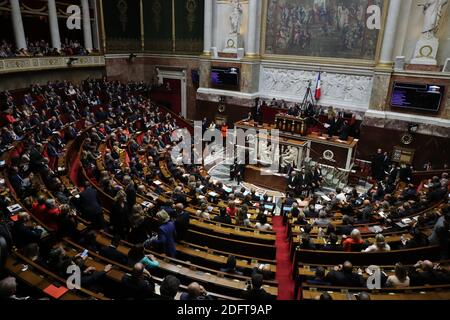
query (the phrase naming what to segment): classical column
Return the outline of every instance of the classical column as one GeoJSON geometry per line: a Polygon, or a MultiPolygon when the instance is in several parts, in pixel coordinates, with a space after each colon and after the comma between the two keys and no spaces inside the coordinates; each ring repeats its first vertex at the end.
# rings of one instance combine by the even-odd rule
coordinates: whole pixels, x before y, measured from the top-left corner
{"type": "Polygon", "coordinates": [[[401,0],[390,0],[389,4],[387,21],[386,22],[384,33],[382,46],[380,56],[380,65],[392,66],[393,58],[393,53],[395,45],[396,38],[396,34],[401,8],[401,0]]]}
{"type": "Polygon", "coordinates": [[[92,40],[92,33],[91,29],[90,12],[89,1],[87,0],[81,0],[82,8],[83,34],[84,32],[84,46],[86,50],[91,51],[92,51],[93,47],[92,40]]]}
{"type": "Polygon", "coordinates": [[[24,29],[22,19],[20,7],[19,0],[10,0],[11,7],[11,11],[13,27],[16,44],[17,49],[27,49],[27,45],[26,42],[24,29]]]}
{"type": "Polygon", "coordinates": [[[51,39],[52,47],[57,49],[60,50],[61,48],[61,43],[59,29],[55,0],[48,0],[48,6],[49,22],[51,39]]]}
{"type": "Polygon", "coordinates": [[[209,55],[211,54],[213,27],[213,0],[205,0],[204,15],[204,50],[203,54],[205,55],[209,55]]]}
{"type": "Polygon", "coordinates": [[[258,16],[259,18],[258,11],[258,0],[249,0],[248,9],[248,17],[247,40],[247,50],[246,55],[251,57],[252,56],[257,56],[257,30],[258,16]]]}
{"type": "Polygon", "coordinates": [[[93,44],[93,48],[97,50],[100,50],[100,46],[99,33],[98,11],[97,2],[94,0],[90,0],[91,8],[93,8],[94,12],[94,18],[92,22],[92,28],[93,44]]]}

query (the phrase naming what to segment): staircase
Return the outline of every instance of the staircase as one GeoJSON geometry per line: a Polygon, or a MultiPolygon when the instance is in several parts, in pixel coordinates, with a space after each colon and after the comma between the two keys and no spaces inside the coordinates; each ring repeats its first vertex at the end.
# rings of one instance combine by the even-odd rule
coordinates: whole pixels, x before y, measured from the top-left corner
{"type": "MultiPolygon", "coordinates": [[[[350,172],[345,170],[338,169],[334,167],[321,164],[320,165],[324,179],[323,188],[335,191],[336,188],[340,188],[342,189],[346,187],[348,183],[348,180],[350,172]]],[[[316,164],[316,162],[310,159],[305,159],[305,165],[313,169],[316,164]]]]}

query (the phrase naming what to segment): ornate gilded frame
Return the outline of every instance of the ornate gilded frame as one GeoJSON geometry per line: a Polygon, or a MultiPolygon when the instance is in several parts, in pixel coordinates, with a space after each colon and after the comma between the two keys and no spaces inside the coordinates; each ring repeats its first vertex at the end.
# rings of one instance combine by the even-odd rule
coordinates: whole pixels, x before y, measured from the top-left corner
{"type": "Polygon", "coordinates": [[[378,36],[376,51],[374,60],[354,59],[320,57],[316,57],[293,55],[286,55],[268,54],[265,52],[266,44],[267,16],[268,0],[263,0],[262,6],[261,22],[260,45],[261,59],[265,60],[297,62],[306,63],[332,64],[341,65],[363,66],[374,67],[379,63],[382,44],[384,36],[385,27],[390,0],[384,0],[384,3],[382,13],[381,29],[378,36]]]}

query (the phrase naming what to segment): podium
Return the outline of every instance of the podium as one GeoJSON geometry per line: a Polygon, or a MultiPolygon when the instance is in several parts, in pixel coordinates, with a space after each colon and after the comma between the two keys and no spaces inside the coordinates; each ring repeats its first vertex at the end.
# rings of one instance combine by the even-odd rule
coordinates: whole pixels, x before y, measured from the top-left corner
{"type": "Polygon", "coordinates": [[[275,117],[275,121],[276,129],[277,129],[281,131],[290,133],[294,134],[298,134],[302,136],[306,136],[308,131],[306,120],[305,118],[301,118],[288,115],[284,114],[277,114],[275,117]]]}

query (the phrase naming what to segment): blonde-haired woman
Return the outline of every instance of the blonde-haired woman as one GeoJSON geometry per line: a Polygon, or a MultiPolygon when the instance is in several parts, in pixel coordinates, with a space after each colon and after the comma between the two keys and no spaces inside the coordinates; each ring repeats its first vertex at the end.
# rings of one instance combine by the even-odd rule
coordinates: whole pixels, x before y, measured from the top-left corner
{"type": "Polygon", "coordinates": [[[128,207],[126,200],[126,194],[123,190],[119,190],[114,198],[114,202],[111,208],[110,215],[110,222],[113,229],[114,235],[118,235],[122,237],[125,237],[128,230],[128,218],[129,214],[128,207]]]}

